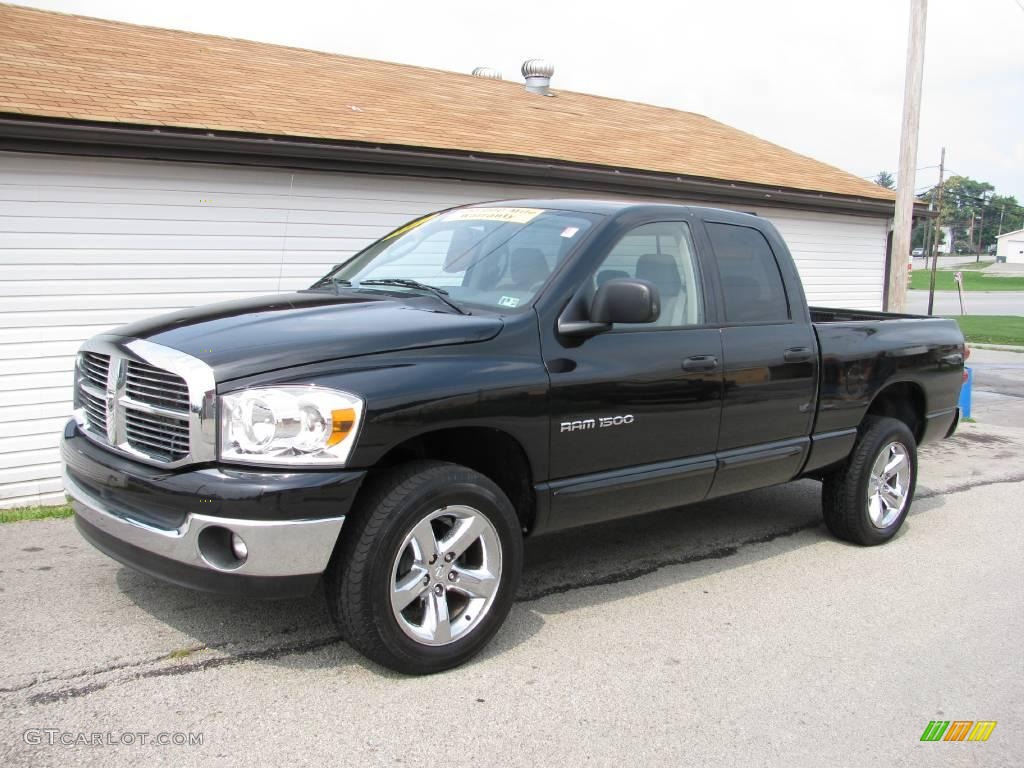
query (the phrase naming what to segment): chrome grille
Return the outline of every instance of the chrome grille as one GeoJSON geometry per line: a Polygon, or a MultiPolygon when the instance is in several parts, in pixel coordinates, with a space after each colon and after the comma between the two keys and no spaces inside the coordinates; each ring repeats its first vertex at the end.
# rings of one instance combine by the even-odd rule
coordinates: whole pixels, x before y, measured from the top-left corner
{"type": "Polygon", "coordinates": [[[188,385],[182,377],[147,364],[133,361],[127,363],[126,390],[128,397],[137,402],[187,413],[189,405],[188,385]]]}
{"type": "Polygon", "coordinates": [[[83,388],[80,391],[80,399],[85,412],[86,422],[88,428],[93,430],[102,435],[106,435],[107,424],[105,400],[102,396],[98,396],[83,388]]]}
{"type": "Polygon", "coordinates": [[[145,463],[170,466],[216,459],[216,396],[213,372],[205,363],[184,353],[142,340],[130,340],[121,345],[100,340],[87,342],[81,352],[77,372],[76,417],[86,437],[145,463]]]}
{"type": "Polygon", "coordinates": [[[85,352],[82,356],[81,372],[84,379],[90,384],[97,388],[101,392],[106,391],[109,368],[110,356],[92,352],[85,352]]]}
{"type": "Polygon", "coordinates": [[[137,450],[164,461],[174,461],[185,457],[189,451],[189,432],[187,419],[179,419],[136,411],[129,406],[126,410],[126,432],[128,444],[137,450]]]}
{"type": "Polygon", "coordinates": [[[189,450],[189,427],[188,422],[189,400],[188,385],[182,377],[148,364],[129,360],[126,369],[125,390],[128,401],[126,405],[126,438],[129,445],[141,452],[164,461],[175,461],[185,457],[189,450]],[[136,407],[136,405],[153,407],[153,409],[136,407]]]}

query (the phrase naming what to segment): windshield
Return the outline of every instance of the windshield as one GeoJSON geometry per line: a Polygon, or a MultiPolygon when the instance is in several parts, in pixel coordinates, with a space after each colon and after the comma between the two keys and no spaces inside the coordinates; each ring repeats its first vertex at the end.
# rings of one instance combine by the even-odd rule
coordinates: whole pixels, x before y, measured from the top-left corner
{"type": "Polygon", "coordinates": [[[446,297],[458,305],[472,305],[503,311],[513,311],[528,304],[561,262],[599,217],[581,213],[533,208],[494,207],[468,207],[430,215],[414,221],[381,239],[323,278],[314,287],[330,283],[349,283],[357,290],[367,283],[366,290],[430,291],[428,287],[442,289],[446,297]],[[396,281],[389,285],[372,285],[376,281],[396,281]],[[409,281],[423,284],[419,289],[409,281]]]}

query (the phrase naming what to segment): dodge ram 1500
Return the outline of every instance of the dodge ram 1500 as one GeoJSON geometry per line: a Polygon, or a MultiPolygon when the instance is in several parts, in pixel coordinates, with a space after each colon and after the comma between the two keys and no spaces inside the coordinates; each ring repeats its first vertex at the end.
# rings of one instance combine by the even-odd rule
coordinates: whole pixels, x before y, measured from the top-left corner
{"type": "Polygon", "coordinates": [[[566,199],[539,199],[465,206],[418,218],[354,255],[306,290],[199,307],[124,326],[86,341],[77,357],[74,416],[62,436],[65,481],[81,534],[104,553],[140,571],[193,588],[267,597],[306,595],[322,580],[332,616],[348,643],[386,667],[424,674],[455,666],[479,652],[503,624],[516,595],[525,537],[665,509],[803,478],[821,480],[824,521],[835,536],[864,545],[883,544],[900,530],[915,492],[918,444],[950,436],[956,425],[966,345],[956,324],[948,320],[808,307],[794,261],[776,229],[764,218],[709,208],[566,199]]]}

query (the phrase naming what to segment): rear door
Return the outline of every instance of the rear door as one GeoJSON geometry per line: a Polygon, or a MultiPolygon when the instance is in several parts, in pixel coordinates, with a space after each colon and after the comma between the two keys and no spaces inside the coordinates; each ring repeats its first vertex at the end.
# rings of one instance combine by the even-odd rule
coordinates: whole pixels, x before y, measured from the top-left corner
{"type": "Polygon", "coordinates": [[[719,467],[710,496],[718,496],[791,480],[801,468],[807,451],[817,389],[817,350],[795,269],[778,241],[775,250],[763,232],[753,227],[708,220],[705,226],[721,294],[724,317],[722,336],[724,368],[724,399],[718,446],[719,467]]]}

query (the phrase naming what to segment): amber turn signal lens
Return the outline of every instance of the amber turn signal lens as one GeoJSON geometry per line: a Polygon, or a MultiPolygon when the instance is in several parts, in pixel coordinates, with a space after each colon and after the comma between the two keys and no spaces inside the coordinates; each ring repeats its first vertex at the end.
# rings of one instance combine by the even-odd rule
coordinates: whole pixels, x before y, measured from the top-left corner
{"type": "Polygon", "coordinates": [[[355,412],[353,408],[332,410],[332,433],[327,442],[327,446],[335,446],[347,437],[351,430],[355,421],[355,412]]]}

